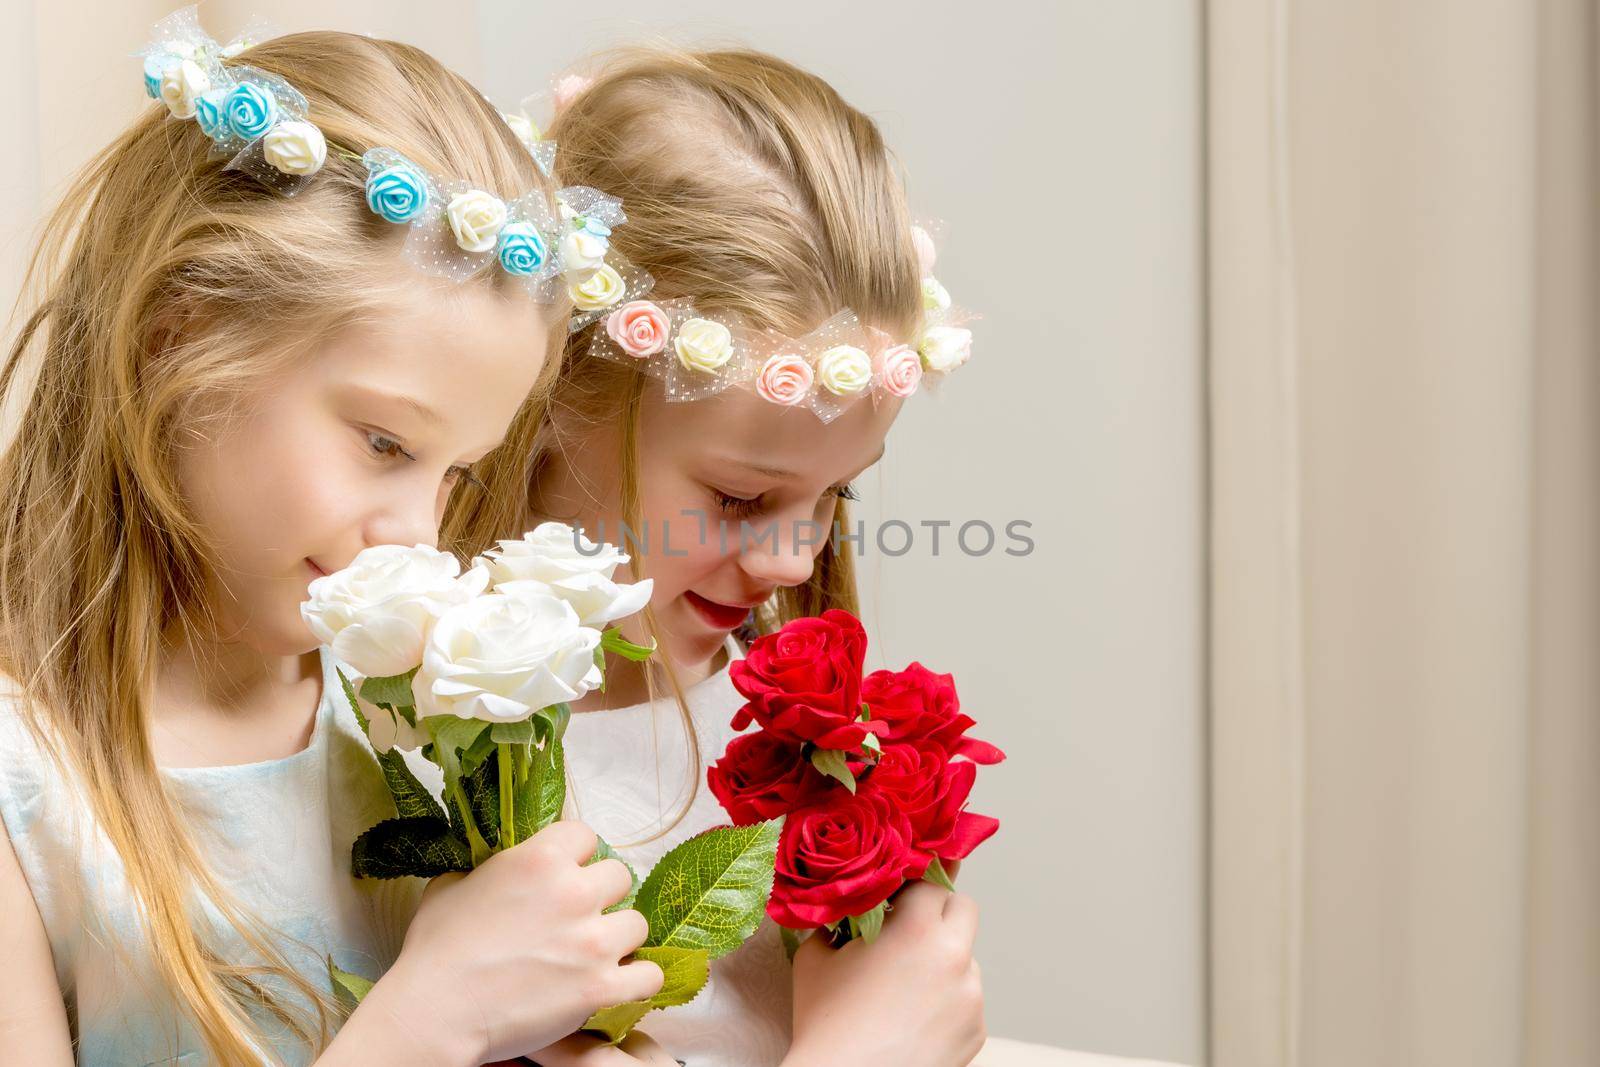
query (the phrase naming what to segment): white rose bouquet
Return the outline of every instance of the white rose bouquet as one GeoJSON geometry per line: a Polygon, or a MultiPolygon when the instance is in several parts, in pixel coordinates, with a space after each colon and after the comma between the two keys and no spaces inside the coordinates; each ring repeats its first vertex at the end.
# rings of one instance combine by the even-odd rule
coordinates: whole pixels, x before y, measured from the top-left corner
{"type": "MultiPolygon", "coordinates": [[[[566,797],[562,741],[572,701],[603,685],[607,653],[644,661],[654,650],[631,643],[611,624],[641,610],[650,598],[652,582],[618,583],[613,575],[629,557],[560,523],[545,523],[519,540],[505,540],[463,572],[454,556],[426,546],[376,546],[361,552],[347,568],[312,582],[301,612],[309,628],[353,674],[340,673],[346,697],[371,743],[396,806],[396,816],[369,829],[353,844],[351,869],[358,878],[430,877],[473,868],[560,818],[566,797]],[[445,786],[439,799],[417,779],[401,754],[414,750],[441,769],[445,786]]],[[[778,825],[713,829],[672,850],[617,908],[638,906],[653,932],[636,956],[658,962],[668,978],[662,991],[647,1001],[607,1008],[587,1026],[617,1041],[648,1011],[690,1001],[707,980],[710,960],[731,951],[756,931],[770,895],[778,825]]],[[[351,1008],[372,983],[336,968],[329,959],[333,987],[351,1008]]],[[[594,860],[614,855],[602,840],[594,860]]]]}

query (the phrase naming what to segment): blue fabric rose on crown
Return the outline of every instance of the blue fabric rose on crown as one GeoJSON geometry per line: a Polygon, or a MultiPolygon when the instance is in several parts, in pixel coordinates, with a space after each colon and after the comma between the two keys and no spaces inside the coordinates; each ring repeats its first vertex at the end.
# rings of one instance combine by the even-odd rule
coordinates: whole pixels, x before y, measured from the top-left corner
{"type": "Polygon", "coordinates": [[[396,224],[410,222],[426,209],[428,196],[426,182],[422,175],[412,168],[401,164],[394,164],[372,173],[369,177],[366,188],[367,202],[370,210],[387,221],[396,224]]]}
{"type": "Polygon", "coordinates": [[[501,266],[507,273],[525,277],[537,274],[544,264],[548,255],[547,243],[535,226],[527,222],[515,222],[507,225],[501,230],[499,238],[498,257],[501,266]]]}
{"type": "Polygon", "coordinates": [[[265,134],[276,122],[278,115],[277,101],[271,91],[261,86],[247,82],[236,86],[229,94],[226,101],[225,114],[228,127],[234,136],[246,140],[253,140],[265,134]]]}

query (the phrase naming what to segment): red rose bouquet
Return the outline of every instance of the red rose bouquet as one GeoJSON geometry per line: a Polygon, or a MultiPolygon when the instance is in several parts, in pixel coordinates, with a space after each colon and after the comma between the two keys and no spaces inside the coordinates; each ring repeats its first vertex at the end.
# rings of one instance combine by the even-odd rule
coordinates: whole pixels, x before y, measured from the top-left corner
{"type": "Polygon", "coordinates": [[[962,859],[998,829],[998,820],[965,810],[979,764],[998,764],[1005,755],[993,745],[965,735],[976,722],[961,712],[953,680],[915,663],[899,672],[881,671],[862,677],[867,635],[850,612],[832,610],[817,618],[801,618],[753,643],[746,657],[729,668],[732,682],[747,702],[734,717],[733,728],[760,727],[736,738],[708,772],[708,785],[737,826],[783,817],[768,914],[789,932],[825,928],[838,940],[876,937],[890,897],[912,878],[950,884],[943,862],[962,859]]]}

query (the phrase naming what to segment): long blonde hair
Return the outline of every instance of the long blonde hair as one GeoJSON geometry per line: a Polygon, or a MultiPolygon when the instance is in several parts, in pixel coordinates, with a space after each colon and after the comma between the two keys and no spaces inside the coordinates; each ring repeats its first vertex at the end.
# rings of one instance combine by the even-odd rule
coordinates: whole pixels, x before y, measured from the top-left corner
{"type": "MultiPolygon", "coordinates": [[[[820,78],[772,56],[749,50],[688,51],[652,47],[617,52],[600,66],[592,83],[557,116],[548,134],[560,145],[556,166],[561,183],[610,189],[623,198],[629,221],[613,237],[617,250],[656,278],[652,298],[690,298],[703,310],[737,315],[750,325],[799,337],[847,306],[864,321],[897,336],[912,337],[921,317],[920,272],[901,178],[876,124],[820,78]]],[[[621,446],[621,518],[629,529],[641,529],[638,451],[639,413],[648,379],[629,367],[587,355],[595,325],[572,336],[551,399],[552,418],[541,431],[530,474],[528,500],[538,513],[540,474],[594,427],[613,423],[621,446]]],[[[857,610],[853,561],[847,545],[829,540],[804,586],[780,590],[759,614],[763,630],[835,607],[857,610]]],[[[686,721],[688,709],[668,656],[655,659],[686,721]]],[[[834,520],[848,530],[847,506],[839,499],[834,520]]],[[[695,748],[691,781],[698,782],[700,758],[695,748]]]]}
{"type": "MultiPolygon", "coordinates": [[[[37,296],[0,371],[0,390],[21,413],[20,427],[0,461],[0,668],[20,687],[25,720],[63,769],[81,780],[93,812],[120,856],[146,925],[158,976],[219,1063],[244,1065],[272,1055],[248,1010],[257,1006],[318,1052],[330,1038],[334,1011],[323,988],[289,967],[272,931],[227,898],[165,793],[146,733],[161,638],[171,627],[203,625],[209,548],[176,486],[173,438],[197,399],[237,397],[290,366],[316,336],[381,310],[378,250],[403,240],[402,231],[370,214],[364,203],[365,168],[349,156],[383,144],[427,167],[512,196],[550,186],[496,110],[462,79],[416,48],[347,34],[320,32],[283,37],[255,47],[236,60],[282,76],[302,92],[331,147],[326,166],[296,198],[284,198],[207,156],[209,142],[195,123],[174,121],[156,104],[84,169],[48,222],[29,275],[37,296]],[[261,961],[222,960],[194,926],[194,893],[209,897],[261,961]]],[[[516,492],[506,485],[484,499],[452,502],[451,521],[458,537],[506,524],[514,508],[493,503],[516,492]]],[[[503,447],[508,455],[527,457],[540,416],[532,402],[521,412],[503,447]]],[[[552,338],[559,338],[565,307],[551,312],[552,338]]],[[[515,463],[505,476],[525,484],[515,463]]]]}

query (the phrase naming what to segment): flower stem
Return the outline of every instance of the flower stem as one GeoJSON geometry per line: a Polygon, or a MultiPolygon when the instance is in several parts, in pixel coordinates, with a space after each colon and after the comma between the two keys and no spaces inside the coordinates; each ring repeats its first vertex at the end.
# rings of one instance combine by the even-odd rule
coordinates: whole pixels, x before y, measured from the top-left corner
{"type": "Polygon", "coordinates": [[[500,847],[503,851],[516,845],[514,776],[511,747],[509,743],[501,742],[497,744],[498,775],[500,807],[500,847]]]}
{"type": "Polygon", "coordinates": [[[463,821],[471,850],[474,867],[480,866],[491,855],[492,851],[478,829],[463,788],[458,781],[453,783],[447,781],[446,788],[453,798],[463,821]]]}

